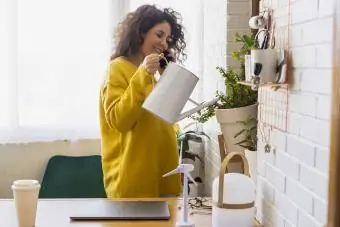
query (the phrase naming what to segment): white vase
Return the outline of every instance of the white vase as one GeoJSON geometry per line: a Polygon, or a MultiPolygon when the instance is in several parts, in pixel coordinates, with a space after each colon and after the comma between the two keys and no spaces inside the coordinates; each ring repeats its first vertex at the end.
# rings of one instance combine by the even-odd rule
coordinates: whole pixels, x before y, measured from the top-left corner
{"type": "Polygon", "coordinates": [[[245,78],[246,82],[250,82],[252,77],[251,61],[251,55],[245,55],[244,58],[245,56],[245,61],[244,65],[245,69],[245,78]]]}
{"type": "Polygon", "coordinates": [[[258,75],[261,79],[261,83],[264,83],[275,82],[277,73],[276,74],[277,68],[277,51],[276,49],[272,49],[268,48],[270,49],[255,49],[251,50],[251,59],[252,63],[251,64],[251,68],[255,69],[254,68],[256,64],[260,64],[262,66],[258,73],[258,75]]]}
{"type": "Polygon", "coordinates": [[[224,109],[215,109],[216,118],[220,126],[222,134],[223,134],[226,151],[227,153],[232,152],[243,152],[243,148],[238,145],[234,145],[238,142],[243,140],[242,134],[235,139],[234,136],[245,127],[243,124],[237,122],[243,121],[247,121],[248,117],[252,117],[257,118],[258,103],[252,105],[238,108],[224,109]]]}
{"type": "Polygon", "coordinates": [[[246,149],[243,151],[245,152],[245,156],[248,162],[250,175],[252,180],[253,180],[256,186],[257,181],[257,177],[258,173],[257,168],[257,164],[258,160],[257,156],[258,152],[257,151],[253,151],[246,149]]]}

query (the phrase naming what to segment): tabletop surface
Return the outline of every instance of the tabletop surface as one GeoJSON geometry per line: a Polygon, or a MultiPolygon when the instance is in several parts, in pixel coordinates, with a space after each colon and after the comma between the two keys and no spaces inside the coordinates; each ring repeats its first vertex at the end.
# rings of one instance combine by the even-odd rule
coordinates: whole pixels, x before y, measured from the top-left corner
{"type": "MultiPolygon", "coordinates": [[[[169,205],[170,213],[171,217],[170,220],[150,221],[71,221],[69,217],[71,212],[89,204],[89,201],[97,201],[102,199],[40,199],[38,205],[36,225],[35,227],[66,227],[70,226],[79,227],[129,227],[133,226],[136,227],[175,227],[177,218],[179,219],[180,212],[179,205],[182,201],[177,198],[163,198],[159,199],[134,199],[134,201],[139,200],[157,200],[166,201],[169,205]]],[[[0,199],[0,226],[13,227],[17,227],[16,214],[13,200],[9,199],[0,199]]],[[[195,212],[195,211],[189,215],[189,219],[193,221],[196,227],[211,227],[211,214],[203,212],[195,212]]],[[[255,221],[254,223],[254,227],[261,227],[255,221]]]]}

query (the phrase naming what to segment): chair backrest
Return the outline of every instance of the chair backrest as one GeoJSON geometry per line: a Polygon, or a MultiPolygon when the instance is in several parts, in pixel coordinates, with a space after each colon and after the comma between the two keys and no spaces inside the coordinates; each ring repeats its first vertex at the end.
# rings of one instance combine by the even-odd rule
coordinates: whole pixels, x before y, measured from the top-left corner
{"type": "Polygon", "coordinates": [[[55,155],[49,160],[41,183],[41,188],[39,194],[39,198],[106,198],[103,182],[103,176],[101,162],[101,155],[81,156],[69,156],[55,155]]]}

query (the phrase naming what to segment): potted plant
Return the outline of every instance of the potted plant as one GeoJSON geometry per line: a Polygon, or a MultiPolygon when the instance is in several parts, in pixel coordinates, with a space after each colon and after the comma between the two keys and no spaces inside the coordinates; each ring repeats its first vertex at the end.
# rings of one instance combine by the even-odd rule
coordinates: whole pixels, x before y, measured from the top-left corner
{"type": "Polygon", "coordinates": [[[251,81],[251,72],[249,71],[250,67],[250,62],[248,61],[252,58],[250,53],[252,49],[254,49],[257,44],[255,39],[253,35],[243,35],[241,36],[240,34],[236,33],[235,42],[243,44],[240,50],[232,53],[232,57],[238,61],[239,61],[244,71],[244,79],[247,83],[251,81]]]}
{"type": "Polygon", "coordinates": [[[203,196],[204,190],[203,180],[204,176],[204,154],[198,152],[194,152],[190,149],[191,143],[197,143],[201,144],[203,141],[203,136],[206,136],[209,140],[209,136],[204,133],[199,131],[190,130],[183,133],[178,133],[177,136],[179,151],[180,152],[182,147],[182,159],[184,163],[190,163],[194,165],[194,171],[192,172],[192,176],[198,185],[197,187],[193,186],[193,182],[189,179],[188,189],[188,193],[192,196],[203,196]]]}
{"type": "Polygon", "coordinates": [[[243,125],[243,129],[234,135],[235,140],[236,139],[240,139],[234,144],[243,148],[246,157],[249,165],[250,175],[256,185],[257,179],[257,159],[258,161],[257,154],[257,119],[253,117],[249,117],[246,121],[237,122],[243,125]]]}
{"type": "Polygon", "coordinates": [[[237,145],[234,136],[236,134],[242,129],[242,124],[238,123],[245,121],[250,117],[257,118],[257,99],[258,93],[250,87],[239,83],[245,81],[245,69],[244,65],[245,61],[245,55],[250,54],[252,49],[256,46],[255,38],[252,34],[248,35],[247,34],[243,35],[236,34],[236,38],[235,41],[242,44],[240,50],[232,53],[232,57],[240,62],[240,68],[235,69],[229,66],[226,70],[221,67],[217,67],[217,69],[224,80],[226,89],[225,92],[217,91],[215,96],[219,98],[217,103],[200,111],[199,113],[192,116],[193,119],[201,123],[208,121],[211,117],[215,116],[220,126],[224,140],[227,152],[238,151],[243,151],[242,147],[237,145]]]}

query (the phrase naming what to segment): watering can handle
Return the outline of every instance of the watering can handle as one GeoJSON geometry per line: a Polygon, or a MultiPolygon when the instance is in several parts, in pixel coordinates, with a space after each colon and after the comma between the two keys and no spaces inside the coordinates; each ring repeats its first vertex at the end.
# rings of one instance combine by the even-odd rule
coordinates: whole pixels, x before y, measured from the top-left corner
{"type": "MultiPolygon", "coordinates": [[[[218,101],[218,98],[216,98],[210,101],[206,102],[205,102],[201,104],[199,104],[195,102],[193,103],[198,104],[198,106],[191,109],[185,112],[180,114],[177,120],[178,121],[180,121],[184,119],[201,110],[204,108],[208,107],[214,104],[218,101]]],[[[191,101],[193,100],[188,99],[191,101]]]]}
{"type": "MultiPolygon", "coordinates": [[[[221,165],[220,173],[219,177],[219,181],[218,200],[218,205],[219,207],[223,207],[223,201],[224,181],[224,175],[227,171],[228,172],[227,166],[232,158],[235,156],[240,156],[243,162],[243,173],[248,176],[250,176],[249,171],[249,167],[248,162],[243,152],[230,152],[224,159],[221,165]]],[[[232,207],[235,209],[240,208],[238,209],[243,209],[246,207],[242,204],[238,205],[233,205],[236,207],[232,207]]]]}
{"type": "Polygon", "coordinates": [[[167,66],[169,63],[169,62],[164,55],[165,54],[160,54],[159,57],[161,57],[166,63],[167,66]]]}

